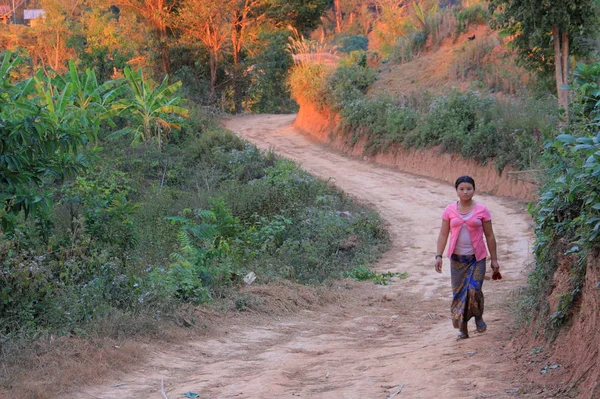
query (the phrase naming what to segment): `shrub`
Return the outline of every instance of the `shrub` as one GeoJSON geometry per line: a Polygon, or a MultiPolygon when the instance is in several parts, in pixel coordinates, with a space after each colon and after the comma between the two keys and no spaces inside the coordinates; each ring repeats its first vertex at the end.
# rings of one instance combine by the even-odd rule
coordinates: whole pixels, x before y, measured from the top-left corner
{"type": "Polygon", "coordinates": [[[366,52],[368,49],[369,40],[366,36],[357,35],[353,36],[345,36],[338,39],[337,50],[343,53],[349,53],[355,51],[362,51],[366,52]]]}
{"type": "Polygon", "coordinates": [[[252,70],[249,77],[251,81],[248,91],[248,109],[253,112],[264,113],[288,113],[297,111],[297,106],[292,100],[289,89],[285,82],[290,70],[294,63],[293,58],[286,48],[289,31],[270,33],[261,33],[253,51],[256,55],[247,61],[252,64],[252,70]]]}
{"type": "Polygon", "coordinates": [[[346,211],[342,213],[328,207],[312,207],[305,210],[298,219],[300,222],[291,227],[288,238],[275,253],[276,258],[286,266],[282,271],[287,276],[302,282],[314,283],[319,282],[332,278],[338,278],[362,262],[371,262],[385,246],[388,238],[386,232],[379,227],[381,222],[374,213],[362,212],[357,213],[346,211]],[[383,244],[382,248],[368,246],[372,249],[367,251],[364,244],[368,243],[372,245],[377,242],[383,244]]]}
{"type": "Polygon", "coordinates": [[[323,100],[326,81],[327,76],[330,71],[328,67],[322,64],[315,64],[303,63],[295,66],[292,70],[289,77],[288,84],[290,87],[292,98],[299,104],[306,103],[310,103],[321,109],[327,105],[323,100]]]}
{"type": "Polygon", "coordinates": [[[326,99],[328,104],[337,110],[342,109],[346,103],[351,102],[363,96],[364,93],[377,77],[372,69],[361,65],[351,65],[349,66],[341,66],[335,70],[335,72],[328,76],[325,89],[327,94],[326,99]]]}
{"type": "Polygon", "coordinates": [[[474,159],[483,164],[493,159],[499,172],[507,165],[520,169],[536,167],[541,151],[542,138],[555,135],[553,128],[557,117],[547,110],[540,114],[539,109],[550,109],[544,102],[531,100],[517,103],[504,102],[472,92],[464,92],[452,91],[446,95],[424,100],[407,99],[403,104],[396,104],[391,99],[361,96],[353,93],[340,111],[343,129],[348,134],[347,141],[351,146],[364,136],[367,140],[363,150],[366,155],[389,151],[396,144],[402,143],[405,147],[428,147],[440,145],[443,151],[457,153],[466,158],[474,159]]]}
{"type": "Polygon", "coordinates": [[[530,208],[536,223],[534,252],[536,256],[536,263],[528,277],[529,285],[525,291],[520,304],[526,319],[530,319],[535,315],[540,315],[544,327],[548,327],[551,334],[571,318],[576,303],[581,293],[585,279],[588,256],[600,247],[600,196],[598,192],[600,169],[598,154],[600,150],[600,134],[596,123],[590,123],[598,114],[598,94],[596,88],[600,69],[598,65],[588,66],[580,64],[575,72],[575,109],[582,113],[569,125],[564,128],[572,134],[565,133],[547,141],[541,163],[547,170],[540,192],[540,200],[530,208]],[[560,294],[560,300],[554,313],[549,314],[548,295],[552,289],[553,276],[560,262],[569,269],[570,287],[560,294]]]}

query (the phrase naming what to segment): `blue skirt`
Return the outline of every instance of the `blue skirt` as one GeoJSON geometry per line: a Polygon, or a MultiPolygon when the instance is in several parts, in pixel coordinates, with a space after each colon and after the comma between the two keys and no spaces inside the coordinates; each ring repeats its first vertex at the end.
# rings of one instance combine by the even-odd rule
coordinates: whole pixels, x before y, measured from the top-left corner
{"type": "Polygon", "coordinates": [[[482,287],[486,269],[486,258],[477,261],[475,255],[459,255],[453,254],[451,257],[451,280],[453,293],[453,297],[451,307],[451,315],[454,327],[459,328],[459,322],[468,322],[472,317],[481,318],[484,310],[484,296],[482,291],[482,287]]]}

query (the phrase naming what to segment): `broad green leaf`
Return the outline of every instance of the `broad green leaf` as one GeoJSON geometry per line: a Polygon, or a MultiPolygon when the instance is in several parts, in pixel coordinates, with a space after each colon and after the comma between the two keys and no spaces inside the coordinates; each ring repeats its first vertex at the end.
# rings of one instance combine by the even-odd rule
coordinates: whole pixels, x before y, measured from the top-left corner
{"type": "Polygon", "coordinates": [[[574,143],[576,139],[575,138],[574,136],[567,134],[561,134],[556,137],[556,140],[562,143],[569,144],[574,143]]]}

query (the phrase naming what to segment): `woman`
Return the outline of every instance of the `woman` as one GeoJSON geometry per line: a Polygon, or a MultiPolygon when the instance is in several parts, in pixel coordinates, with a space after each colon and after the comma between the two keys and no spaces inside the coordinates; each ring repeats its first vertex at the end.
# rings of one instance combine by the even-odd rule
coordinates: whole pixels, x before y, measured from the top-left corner
{"type": "Polygon", "coordinates": [[[482,286],[486,270],[486,261],[487,253],[483,239],[484,235],[491,257],[490,262],[494,275],[494,279],[500,278],[496,247],[496,242],[493,231],[490,212],[485,205],[475,202],[473,198],[475,191],[475,182],[470,176],[460,176],[455,183],[455,187],[459,200],[447,206],[442,215],[442,223],[437,243],[437,251],[435,257],[435,269],[438,273],[442,273],[442,255],[450,233],[450,240],[448,254],[451,260],[451,280],[453,292],[453,298],[451,308],[451,315],[454,327],[459,329],[458,339],[468,338],[467,322],[474,316],[478,332],[484,332],[487,327],[483,319],[484,301],[482,286]]]}

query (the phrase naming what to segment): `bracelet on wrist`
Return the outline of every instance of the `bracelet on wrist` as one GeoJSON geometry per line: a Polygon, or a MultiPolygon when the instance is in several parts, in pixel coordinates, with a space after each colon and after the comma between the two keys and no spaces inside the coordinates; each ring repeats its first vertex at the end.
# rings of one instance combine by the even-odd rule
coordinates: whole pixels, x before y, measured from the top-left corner
{"type": "Polygon", "coordinates": [[[442,258],[444,257],[440,254],[436,254],[435,257],[436,261],[438,258],[442,258]]]}

